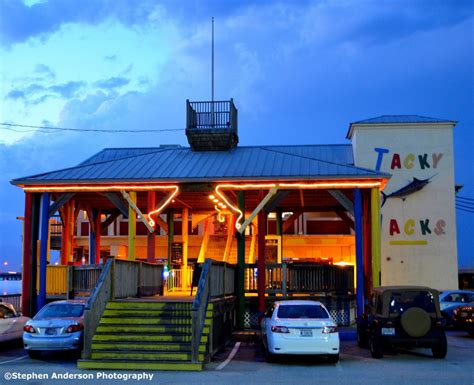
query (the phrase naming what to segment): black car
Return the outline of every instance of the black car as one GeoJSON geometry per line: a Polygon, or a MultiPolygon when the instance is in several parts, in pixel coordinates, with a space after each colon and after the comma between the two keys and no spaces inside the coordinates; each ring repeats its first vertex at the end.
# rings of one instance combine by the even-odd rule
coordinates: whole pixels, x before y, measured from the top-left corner
{"type": "Polygon", "coordinates": [[[444,330],[444,320],[440,312],[439,297],[438,291],[427,287],[411,286],[393,286],[389,287],[381,287],[374,289],[370,303],[365,314],[357,319],[357,337],[359,346],[369,348],[373,358],[382,358],[385,349],[398,347],[411,348],[431,348],[434,357],[442,359],[447,355],[447,342],[444,330]]]}
{"type": "Polygon", "coordinates": [[[467,331],[471,337],[474,337],[474,302],[458,307],[453,311],[453,315],[452,320],[455,326],[460,329],[467,331]]]}

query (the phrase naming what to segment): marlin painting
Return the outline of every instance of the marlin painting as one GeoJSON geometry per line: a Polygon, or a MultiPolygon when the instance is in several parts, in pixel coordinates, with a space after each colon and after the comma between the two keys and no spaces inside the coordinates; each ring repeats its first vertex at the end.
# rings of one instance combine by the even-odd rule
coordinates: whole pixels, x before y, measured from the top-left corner
{"type": "Polygon", "coordinates": [[[403,200],[408,196],[424,188],[431,180],[434,176],[431,177],[426,179],[420,179],[413,177],[413,181],[412,181],[405,186],[387,195],[382,191],[382,208],[388,198],[397,197],[403,200]]]}

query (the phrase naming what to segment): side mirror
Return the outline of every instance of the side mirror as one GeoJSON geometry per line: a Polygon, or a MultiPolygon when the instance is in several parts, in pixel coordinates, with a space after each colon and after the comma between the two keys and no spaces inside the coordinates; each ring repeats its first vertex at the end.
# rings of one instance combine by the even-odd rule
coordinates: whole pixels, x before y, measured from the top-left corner
{"type": "Polygon", "coordinates": [[[17,312],[17,317],[21,317],[22,315],[22,313],[21,312],[17,312]]]}

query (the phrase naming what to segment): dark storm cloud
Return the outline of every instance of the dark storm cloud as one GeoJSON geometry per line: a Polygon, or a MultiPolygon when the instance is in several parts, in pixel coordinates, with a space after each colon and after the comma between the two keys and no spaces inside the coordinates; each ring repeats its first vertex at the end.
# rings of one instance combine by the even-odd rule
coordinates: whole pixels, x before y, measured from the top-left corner
{"type": "Polygon", "coordinates": [[[110,18],[115,19],[126,25],[133,25],[145,22],[156,5],[155,1],[149,0],[140,2],[125,0],[83,0],[79,1],[61,0],[53,0],[35,4],[30,7],[20,1],[10,0],[0,0],[0,40],[3,44],[8,45],[25,41],[32,37],[51,33],[59,29],[63,24],[70,23],[96,24],[110,18]]]}

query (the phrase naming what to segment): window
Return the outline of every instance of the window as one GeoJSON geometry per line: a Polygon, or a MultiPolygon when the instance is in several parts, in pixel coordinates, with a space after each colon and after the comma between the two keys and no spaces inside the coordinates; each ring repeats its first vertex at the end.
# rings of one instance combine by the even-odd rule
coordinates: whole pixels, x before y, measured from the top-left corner
{"type": "Polygon", "coordinates": [[[280,305],[278,308],[278,312],[277,314],[279,318],[294,319],[320,318],[324,318],[325,319],[329,318],[329,314],[327,312],[322,306],[318,305],[280,305]]]}
{"type": "Polygon", "coordinates": [[[389,313],[400,314],[412,307],[417,307],[421,308],[430,313],[435,313],[436,309],[435,308],[434,298],[431,292],[425,291],[409,291],[405,292],[393,292],[390,299],[389,308],[389,313]]]}
{"type": "Polygon", "coordinates": [[[0,305],[0,318],[11,318],[15,316],[15,314],[11,309],[6,306],[2,305],[0,305]]]}
{"type": "Polygon", "coordinates": [[[64,303],[62,304],[55,304],[49,305],[42,309],[33,319],[52,318],[77,317],[83,316],[84,305],[80,304],[70,304],[64,303]]]}

